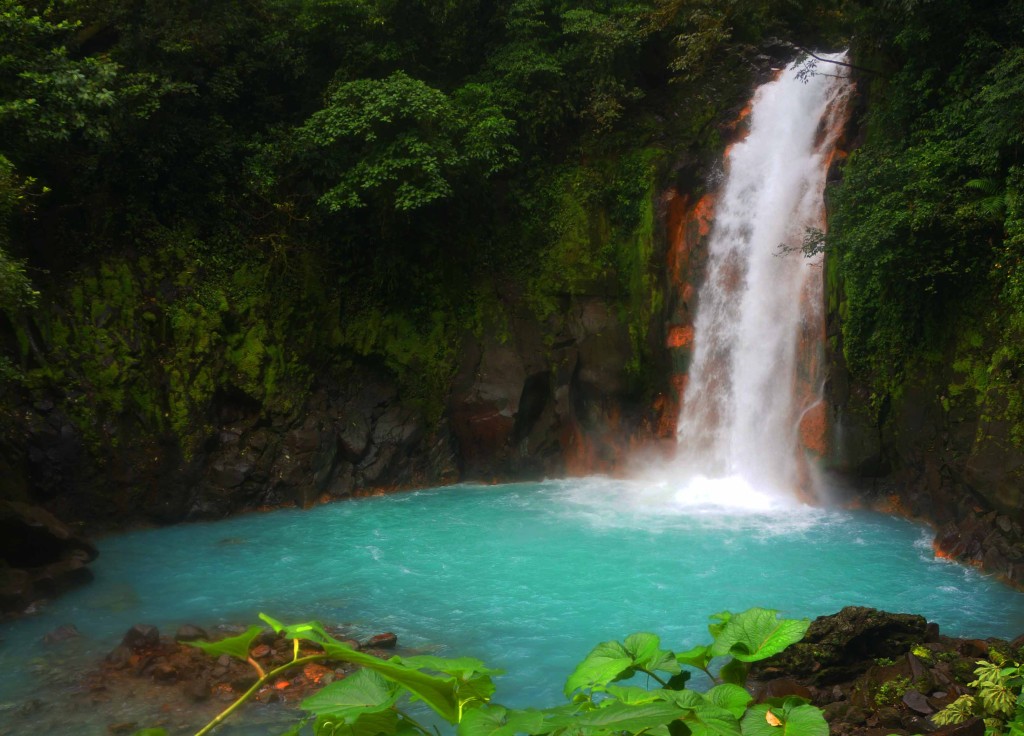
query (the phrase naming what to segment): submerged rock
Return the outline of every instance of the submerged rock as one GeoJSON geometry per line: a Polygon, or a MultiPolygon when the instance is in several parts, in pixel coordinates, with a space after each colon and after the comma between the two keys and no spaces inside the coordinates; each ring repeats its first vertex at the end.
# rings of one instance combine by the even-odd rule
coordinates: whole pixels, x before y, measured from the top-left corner
{"type": "Polygon", "coordinates": [[[143,624],[137,624],[127,631],[122,640],[122,645],[130,650],[135,651],[147,648],[151,648],[160,644],[160,637],[159,630],[155,626],[143,624]]]}
{"type": "Polygon", "coordinates": [[[78,638],[82,635],[73,624],[64,624],[47,633],[43,638],[44,643],[49,644],[53,644],[66,641],[72,639],[78,638]]]}
{"type": "Polygon", "coordinates": [[[394,649],[397,645],[397,635],[391,632],[387,632],[371,636],[362,647],[369,649],[394,649]]]}
{"type": "Polygon", "coordinates": [[[175,640],[181,642],[189,642],[201,640],[208,640],[209,636],[205,630],[199,627],[190,624],[186,624],[179,627],[175,635],[175,640]]]}

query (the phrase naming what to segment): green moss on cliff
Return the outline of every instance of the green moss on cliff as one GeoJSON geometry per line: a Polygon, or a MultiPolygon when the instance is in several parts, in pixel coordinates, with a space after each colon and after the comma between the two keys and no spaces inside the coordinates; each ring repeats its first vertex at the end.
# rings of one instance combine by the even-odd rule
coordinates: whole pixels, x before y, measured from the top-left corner
{"type": "Polygon", "coordinates": [[[842,283],[843,297],[830,293],[829,309],[841,318],[843,351],[849,368],[881,403],[898,400],[908,385],[932,385],[947,411],[967,410],[980,416],[979,442],[991,422],[1008,423],[1013,443],[1024,442],[1024,350],[1024,295],[1020,265],[1022,247],[1019,205],[1024,134],[1016,123],[1024,90],[1024,37],[1017,5],[999,2],[981,9],[961,0],[943,0],[925,7],[903,7],[881,27],[877,12],[864,10],[858,22],[877,31],[870,46],[863,42],[856,61],[882,71],[871,78],[865,140],[845,164],[842,183],[831,191],[829,283],[842,283]]]}

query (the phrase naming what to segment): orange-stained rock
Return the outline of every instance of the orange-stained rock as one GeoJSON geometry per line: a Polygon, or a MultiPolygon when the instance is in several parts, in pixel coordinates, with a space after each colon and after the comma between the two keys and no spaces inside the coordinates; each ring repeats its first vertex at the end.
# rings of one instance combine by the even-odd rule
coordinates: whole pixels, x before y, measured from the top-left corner
{"type": "Polygon", "coordinates": [[[309,663],[303,667],[303,674],[310,682],[319,684],[325,675],[329,673],[333,674],[333,670],[317,663],[309,663]]]}
{"type": "Polygon", "coordinates": [[[818,457],[823,457],[826,451],[826,432],[827,410],[824,402],[820,401],[806,411],[801,419],[799,426],[799,434],[801,446],[818,457]]]}
{"type": "Polygon", "coordinates": [[[680,325],[671,327],[666,341],[668,348],[678,348],[687,347],[693,342],[694,334],[694,329],[692,325],[680,325]]]}

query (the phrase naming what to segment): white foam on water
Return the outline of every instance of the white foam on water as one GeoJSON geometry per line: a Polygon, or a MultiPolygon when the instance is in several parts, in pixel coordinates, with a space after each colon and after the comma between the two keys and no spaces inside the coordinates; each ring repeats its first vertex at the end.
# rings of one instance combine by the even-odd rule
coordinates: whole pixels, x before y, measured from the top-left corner
{"type": "Polygon", "coordinates": [[[552,512],[583,520],[591,526],[613,529],[633,529],[654,532],[691,528],[697,530],[733,529],[758,536],[771,536],[797,533],[829,519],[830,512],[798,502],[793,496],[767,492],[756,488],[740,476],[716,479],[698,475],[684,482],[664,479],[622,479],[593,476],[584,478],[546,482],[547,496],[543,501],[552,512]]]}

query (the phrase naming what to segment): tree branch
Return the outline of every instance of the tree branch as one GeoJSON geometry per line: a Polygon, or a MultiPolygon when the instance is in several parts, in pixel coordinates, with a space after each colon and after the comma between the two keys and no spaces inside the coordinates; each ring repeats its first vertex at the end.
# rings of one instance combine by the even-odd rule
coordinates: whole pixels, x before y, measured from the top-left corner
{"type": "Polygon", "coordinates": [[[816,60],[821,62],[828,63],[877,76],[884,78],[888,78],[888,76],[877,70],[872,69],[840,61],[824,58],[805,48],[793,43],[786,44],[816,60]]]}

